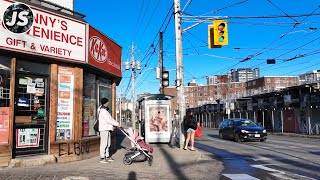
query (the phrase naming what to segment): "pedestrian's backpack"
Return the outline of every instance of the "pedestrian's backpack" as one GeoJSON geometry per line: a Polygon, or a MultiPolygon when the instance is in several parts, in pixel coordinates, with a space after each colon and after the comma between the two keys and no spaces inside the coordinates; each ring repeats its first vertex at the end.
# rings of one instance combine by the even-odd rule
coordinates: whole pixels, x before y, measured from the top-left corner
{"type": "Polygon", "coordinates": [[[99,130],[99,116],[101,108],[100,106],[99,108],[98,115],[96,121],[94,122],[93,129],[98,132],[99,130]]]}

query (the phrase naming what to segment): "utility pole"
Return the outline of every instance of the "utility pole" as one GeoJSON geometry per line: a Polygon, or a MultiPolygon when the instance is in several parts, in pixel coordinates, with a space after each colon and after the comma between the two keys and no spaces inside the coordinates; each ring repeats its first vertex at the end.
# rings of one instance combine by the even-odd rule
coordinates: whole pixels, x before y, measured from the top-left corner
{"type": "Polygon", "coordinates": [[[184,90],[184,76],[183,71],[182,50],[182,34],[181,19],[180,0],[174,0],[174,6],[175,22],[175,26],[176,46],[176,62],[177,70],[176,74],[177,78],[176,80],[177,90],[177,97],[178,111],[179,131],[179,141],[180,149],[182,149],[184,145],[184,137],[182,131],[183,126],[182,125],[184,117],[186,113],[185,111],[184,90]]]}
{"type": "Polygon", "coordinates": [[[230,71],[228,71],[227,76],[227,80],[228,78],[227,83],[228,81],[227,86],[227,106],[228,104],[227,109],[228,119],[230,119],[231,109],[231,103],[230,88],[231,83],[230,80],[230,71]]]}
{"type": "Polygon", "coordinates": [[[119,102],[120,110],[119,114],[120,118],[120,125],[122,125],[122,87],[120,87],[120,101],[119,102]]]}
{"type": "Polygon", "coordinates": [[[134,54],[134,44],[132,43],[131,61],[132,65],[131,63],[132,67],[132,126],[134,130],[135,128],[135,123],[136,125],[135,120],[135,91],[134,87],[135,81],[135,72],[134,65],[135,67],[134,54]]]}
{"type": "Polygon", "coordinates": [[[160,36],[159,45],[160,50],[159,55],[159,61],[160,75],[160,79],[159,77],[160,83],[160,94],[164,94],[164,90],[163,88],[162,81],[163,65],[163,32],[159,32],[159,38],[160,36]]]}
{"type": "Polygon", "coordinates": [[[130,65],[131,65],[132,75],[132,80],[131,78],[132,86],[132,118],[132,126],[134,130],[136,127],[136,123],[135,106],[135,86],[134,88],[135,82],[135,69],[140,70],[141,63],[139,61],[135,61],[134,56],[135,50],[134,45],[132,42],[131,53],[131,62],[125,62],[125,69],[128,70],[130,69],[130,65]]]}

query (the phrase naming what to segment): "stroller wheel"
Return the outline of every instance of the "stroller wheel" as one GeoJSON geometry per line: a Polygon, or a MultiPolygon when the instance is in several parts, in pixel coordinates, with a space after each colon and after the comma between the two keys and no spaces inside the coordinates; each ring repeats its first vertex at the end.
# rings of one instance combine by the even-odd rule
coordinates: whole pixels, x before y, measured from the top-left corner
{"type": "Polygon", "coordinates": [[[149,166],[152,166],[153,160],[153,156],[151,154],[149,158],[148,157],[148,162],[149,166]]]}
{"type": "Polygon", "coordinates": [[[132,164],[132,160],[129,156],[125,156],[123,159],[123,163],[126,165],[128,165],[132,164]]]}

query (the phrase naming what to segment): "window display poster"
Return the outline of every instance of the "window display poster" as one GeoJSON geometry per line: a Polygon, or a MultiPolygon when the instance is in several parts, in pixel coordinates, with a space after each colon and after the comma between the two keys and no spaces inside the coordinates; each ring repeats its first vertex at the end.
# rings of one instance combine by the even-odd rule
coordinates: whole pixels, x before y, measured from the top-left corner
{"type": "Polygon", "coordinates": [[[16,148],[36,147],[39,147],[40,129],[38,128],[28,128],[24,129],[16,129],[16,135],[17,133],[16,140],[16,148]]]}
{"type": "Polygon", "coordinates": [[[170,120],[169,117],[169,105],[150,105],[147,109],[148,112],[147,113],[148,117],[146,119],[146,126],[145,124],[146,131],[148,135],[148,138],[157,138],[170,136],[169,127],[170,120]]]}
{"type": "Polygon", "coordinates": [[[67,140],[72,138],[73,118],[73,101],[74,81],[73,68],[59,66],[58,69],[58,95],[57,114],[56,135],[56,140],[67,140]]]}
{"type": "Polygon", "coordinates": [[[97,111],[96,104],[96,99],[87,98],[83,98],[83,136],[88,136],[95,135],[95,132],[93,128],[93,125],[95,121],[96,117],[96,109],[97,111]]]}
{"type": "Polygon", "coordinates": [[[8,144],[9,130],[9,107],[0,107],[0,145],[3,145],[8,144]]]}

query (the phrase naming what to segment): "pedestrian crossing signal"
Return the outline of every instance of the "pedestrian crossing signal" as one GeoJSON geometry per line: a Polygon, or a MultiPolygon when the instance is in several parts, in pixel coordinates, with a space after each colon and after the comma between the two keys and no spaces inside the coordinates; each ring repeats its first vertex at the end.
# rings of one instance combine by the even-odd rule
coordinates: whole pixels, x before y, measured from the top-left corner
{"type": "Polygon", "coordinates": [[[168,87],[169,85],[169,71],[162,71],[162,78],[161,83],[162,81],[162,87],[168,87]]]}

